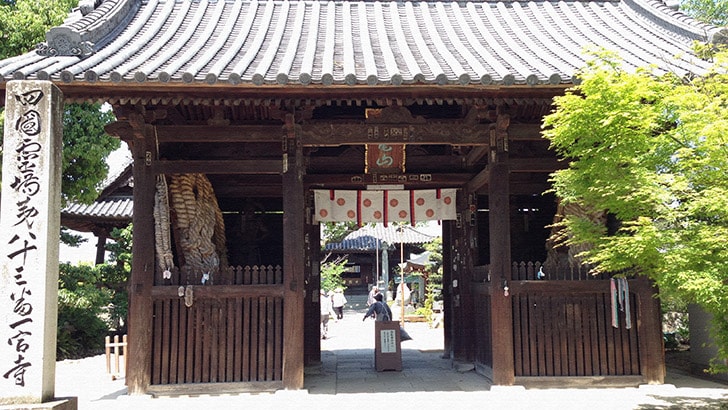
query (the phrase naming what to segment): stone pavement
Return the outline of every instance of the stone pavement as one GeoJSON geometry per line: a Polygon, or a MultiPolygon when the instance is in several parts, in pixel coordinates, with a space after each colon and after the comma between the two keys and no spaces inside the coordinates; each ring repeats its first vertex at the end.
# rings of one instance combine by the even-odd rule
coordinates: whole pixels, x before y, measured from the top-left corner
{"type": "Polygon", "coordinates": [[[56,396],[77,396],[80,409],[322,409],[348,410],[353,409],[395,408],[424,410],[429,409],[590,409],[728,409],[728,386],[668,370],[667,384],[622,388],[528,389],[518,386],[491,386],[485,378],[472,371],[459,372],[453,368],[450,360],[442,358],[443,334],[441,329],[429,329],[426,323],[406,323],[405,328],[414,340],[402,342],[403,368],[401,372],[376,372],[374,368],[374,321],[362,322],[363,305],[346,310],[344,320],[330,324],[329,338],[322,341],[322,364],[306,369],[305,390],[268,393],[187,397],[171,397],[127,396],[123,379],[113,381],[106,375],[103,355],[81,360],[58,362],[56,396]]]}

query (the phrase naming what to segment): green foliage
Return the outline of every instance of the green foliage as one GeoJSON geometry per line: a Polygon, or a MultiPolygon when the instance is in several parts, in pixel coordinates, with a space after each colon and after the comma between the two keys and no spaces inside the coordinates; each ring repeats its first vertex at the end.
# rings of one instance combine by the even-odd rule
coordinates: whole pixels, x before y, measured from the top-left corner
{"type": "Polygon", "coordinates": [[[100,104],[84,104],[69,104],[65,106],[63,118],[64,125],[62,191],[64,200],[85,203],[91,203],[97,198],[99,185],[107,177],[109,169],[106,160],[110,153],[120,147],[120,141],[106,134],[103,126],[115,120],[113,114],[109,111],[103,111],[100,104]]]}
{"type": "Polygon", "coordinates": [[[680,4],[680,9],[687,14],[688,14],[700,21],[717,26],[724,26],[728,25],[728,0],[683,0],[680,4]]]}
{"type": "Polygon", "coordinates": [[[112,263],[93,266],[85,265],[74,266],[66,263],[60,265],[59,280],[59,295],[57,355],[59,359],[76,358],[98,353],[103,349],[104,337],[111,332],[125,333],[125,326],[128,309],[128,296],[126,285],[130,271],[130,265],[120,261],[129,260],[131,253],[131,225],[123,230],[114,230],[112,236],[117,242],[109,246],[112,250],[112,263]]]}
{"type": "Polygon", "coordinates": [[[712,72],[690,82],[670,74],[657,77],[647,68],[630,74],[622,69],[618,59],[608,52],[598,52],[580,74],[581,84],[555,100],[556,110],[544,119],[544,134],[558,154],[571,161],[569,167],[552,175],[554,191],[566,203],[579,203],[587,209],[606,210],[621,222],[616,232],[607,232],[605,227],[574,216],[567,217],[562,224],[569,234],[568,245],[585,245],[586,250],[581,256],[594,266],[595,272],[618,272],[626,270],[647,275],[659,285],[661,294],[697,303],[714,315],[720,357],[728,358],[728,243],[728,148],[728,54],[719,52],[712,72]]]}
{"type": "Polygon", "coordinates": [[[428,292],[430,291],[429,287],[433,285],[433,289],[442,289],[443,264],[442,249],[443,251],[442,238],[438,236],[434,241],[424,244],[424,249],[430,252],[429,259],[431,263],[430,265],[426,266],[425,270],[428,284],[428,292]]]}
{"type": "MultiPolygon", "coordinates": [[[[110,111],[101,111],[101,104],[68,104],[64,106],[63,122],[64,126],[62,178],[62,193],[64,205],[71,201],[90,204],[98,195],[99,184],[103,182],[108,173],[106,159],[111,152],[120,147],[120,142],[105,133],[104,126],[115,119],[110,111]]],[[[44,41],[46,31],[50,28],[61,24],[68,15],[68,11],[77,4],[78,0],[20,0],[10,3],[0,3],[0,59],[16,56],[32,50],[39,43],[44,41]]],[[[4,110],[0,108],[0,137],[4,132],[4,110]]]]}
{"type": "Polygon", "coordinates": [[[106,245],[106,249],[110,251],[109,260],[122,267],[125,272],[131,273],[132,251],[133,224],[129,224],[126,228],[121,229],[115,228],[111,231],[111,236],[115,241],[106,245]]]}
{"type": "Polygon", "coordinates": [[[45,34],[48,28],[61,24],[68,15],[69,10],[78,4],[78,0],[18,0],[11,3],[7,2],[0,4],[0,58],[5,58],[22,54],[31,50],[38,44],[45,40],[45,34]]]}
{"type": "Polygon", "coordinates": [[[118,333],[125,333],[126,323],[126,318],[128,310],[128,300],[127,283],[131,273],[133,224],[129,224],[128,226],[122,229],[114,228],[111,233],[111,238],[115,241],[106,244],[106,249],[110,251],[109,258],[109,263],[98,266],[103,276],[105,285],[113,291],[113,295],[108,312],[112,331],[113,329],[118,333]]]}
{"type": "Polygon", "coordinates": [[[349,262],[346,258],[339,258],[339,259],[321,264],[320,281],[320,289],[321,289],[327,292],[331,291],[337,288],[346,289],[342,276],[345,269],[345,265],[349,262]]]}
{"type": "Polygon", "coordinates": [[[103,339],[108,330],[108,325],[104,322],[103,315],[112,298],[110,290],[99,286],[101,281],[101,276],[99,270],[92,266],[87,265],[73,266],[69,264],[61,264],[59,278],[58,305],[58,331],[57,354],[59,359],[82,357],[87,354],[100,352],[103,345],[103,339]]]}
{"type": "Polygon", "coordinates": [[[82,244],[88,241],[88,240],[84,238],[80,235],[71,233],[71,232],[68,228],[61,226],[60,241],[65,244],[72,247],[78,247],[82,244]]]}
{"type": "Polygon", "coordinates": [[[357,230],[358,228],[357,224],[353,222],[322,222],[323,229],[323,233],[322,233],[325,243],[332,243],[341,242],[348,234],[357,230]]]}

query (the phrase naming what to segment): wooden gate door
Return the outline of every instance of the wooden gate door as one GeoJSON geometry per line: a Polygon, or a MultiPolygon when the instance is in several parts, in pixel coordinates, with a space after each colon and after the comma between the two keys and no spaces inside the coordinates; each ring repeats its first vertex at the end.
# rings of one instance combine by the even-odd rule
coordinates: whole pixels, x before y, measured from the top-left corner
{"type": "Polygon", "coordinates": [[[187,278],[201,276],[196,274],[172,272],[172,278],[155,285],[152,292],[153,299],[151,385],[149,392],[154,393],[189,391],[191,387],[196,391],[251,391],[282,389],[283,325],[283,293],[282,270],[280,266],[247,266],[227,269],[218,275],[215,284],[203,286],[189,285],[180,287],[179,283],[201,283],[189,280],[179,281],[180,276],[187,278]],[[193,387],[180,385],[199,384],[193,387]]]}

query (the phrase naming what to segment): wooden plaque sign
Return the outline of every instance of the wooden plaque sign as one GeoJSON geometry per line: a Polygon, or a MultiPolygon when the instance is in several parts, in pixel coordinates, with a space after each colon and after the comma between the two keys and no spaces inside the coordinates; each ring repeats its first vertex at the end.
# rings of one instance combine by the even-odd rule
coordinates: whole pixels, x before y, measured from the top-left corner
{"type": "Polygon", "coordinates": [[[379,144],[366,144],[366,155],[365,174],[391,174],[395,173],[400,174],[405,172],[405,146],[401,144],[390,144],[383,143],[379,144]]]}

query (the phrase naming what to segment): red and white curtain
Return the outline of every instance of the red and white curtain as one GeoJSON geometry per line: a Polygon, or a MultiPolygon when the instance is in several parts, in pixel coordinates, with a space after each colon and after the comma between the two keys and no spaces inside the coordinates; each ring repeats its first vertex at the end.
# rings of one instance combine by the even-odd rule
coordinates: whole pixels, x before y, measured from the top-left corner
{"type": "Polygon", "coordinates": [[[386,224],[390,222],[408,222],[412,224],[420,221],[435,220],[456,220],[455,198],[456,189],[403,190],[314,190],[315,200],[315,220],[319,222],[355,222],[359,224],[375,222],[380,222],[386,224]]]}

